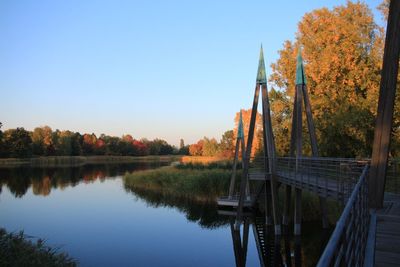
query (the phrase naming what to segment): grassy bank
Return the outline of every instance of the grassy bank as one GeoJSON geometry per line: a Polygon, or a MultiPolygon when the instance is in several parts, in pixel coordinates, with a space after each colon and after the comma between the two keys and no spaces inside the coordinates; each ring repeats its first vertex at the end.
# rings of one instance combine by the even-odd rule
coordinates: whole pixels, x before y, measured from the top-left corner
{"type": "Polygon", "coordinates": [[[8,158],[0,159],[0,167],[6,167],[4,168],[13,167],[27,166],[38,167],[43,167],[66,166],[80,166],[88,164],[99,164],[122,163],[147,162],[166,162],[179,161],[181,158],[181,156],[171,155],[165,156],[143,156],[139,157],[125,156],[54,156],[44,157],[26,158],[22,159],[18,158],[8,158]]]}
{"type": "MultiPolygon", "coordinates": [[[[214,162],[209,164],[193,163],[188,163],[165,167],[154,170],[146,170],[124,175],[124,184],[126,189],[143,194],[146,192],[162,195],[164,199],[171,197],[187,198],[192,200],[213,202],[214,205],[217,198],[227,194],[231,175],[232,163],[226,162],[214,162]]],[[[303,190],[302,199],[302,212],[304,221],[313,221],[321,219],[321,215],[319,199],[315,194],[303,190]]],[[[333,225],[341,213],[342,208],[340,204],[334,201],[328,201],[328,206],[329,220],[333,225]]],[[[279,203],[281,211],[283,210],[284,191],[281,186],[279,197],[279,203]]],[[[292,202],[291,214],[293,219],[293,212],[294,208],[292,202]]],[[[294,192],[292,192],[292,200],[293,202],[294,192]]],[[[236,186],[239,186],[237,181],[236,186]]]]}
{"type": "MultiPolygon", "coordinates": [[[[187,163],[193,163],[208,164],[218,162],[228,161],[227,160],[226,158],[218,157],[200,156],[184,156],[181,158],[181,162],[186,164],[187,163]]],[[[231,159],[230,161],[232,161],[231,159]]]]}
{"type": "Polygon", "coordinates": [[[164,167],[154,170],[148,170],[135,172],[124,176],[124,181],[125,187],[135,189],[146,190],[174,196],[184,197],[201,201],[215,201],[217,197],[225,194],[229,185],[231,170],[223,167],[220,168],[216,166],[208,168],[207,166],[200,168],[199,165],[187,165],[183,168],[181,164],[177,166],[172,166],[164,167]]]}
{"type": "Polygon", "coordinates": [[[43,241],[39,239],[37,242],[33,242],[25,235],[21,232],[17,234],[12,233],[8,233],[3,229],[0,228],[0,266],[77,266],[76,262],[66,254],[58,252],[57,249],[46,246],[43,241]]]}

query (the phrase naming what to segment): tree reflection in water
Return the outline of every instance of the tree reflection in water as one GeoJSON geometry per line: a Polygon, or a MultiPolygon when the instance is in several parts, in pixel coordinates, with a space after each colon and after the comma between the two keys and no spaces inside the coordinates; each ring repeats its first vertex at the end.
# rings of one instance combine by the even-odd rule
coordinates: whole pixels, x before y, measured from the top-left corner
{"type": "Polygon", "coordinates": [[[0,168],[0,194],[2,191],[2,187],[6,186],[15,197],[19,198],[25,195],[29,188],[32,187],[32,192],[36,195],[46,196],[50,194],[52,188],[57,188],[62,189],[68,187],[73,187],[82,182],[86,183],[90,183],[98,180],[102,181],[106,179],[113,179],[128,172],[153,168],[169,164],[167,163],[127,163],[125,164],[96,164],[73,167],[29,167],[7,168],[0,168]]]}
{"type": "Polygon", "coordinates": [[[164,192],[156,191],[134,187],[131,187],[125,184],[125,190],[132,193],[136,196],[145,201],[149,206],[156,207],[164,207],[175,208],[186,215],[186,217],[189,221],[196,222],[202,227],[212,229],[227,225],[229,222],[229,218],[218,214],[217,204],[214,199],[212,199],[201,201],[188,197],[176,195],[164,192]]]}
{"type": "MultiPolygon", "coordinates": [[[[246,265],[247,250],[250,232],[254,238],[258,252],[260,266],[315,266],[329,236],[330,232],[323,232],[319,222],[304,222],[302,226],[302,239],[292,237],[289,230],[293,229],[292,225],[283,231],[282,242],[276,243],[272,226],[266,226],[264,216],[257,213],[247,213],[239,231],[235,231],[233,225],[236,214],[219,214],[215,200],[211,199],[205,199],[201,201],[185,196],[176,196],[163,192],[128,187],[124,184],[125,190],[144,201],[152,207],[162,207],[175,208],[184,214],[189,221],[197,223],[203,228],[212,229],[230,226],[236,265],[242,267],[246,265]]],[[[29,189],[36,195],[48,196],[53,188],[60,188],[73,187],[81,183],[91,183],[98,180],[115,179],[127,172],[132,172],[136,170],[143,170],[161,166],[161,164],[137,163],[131,164],[109,164],[89,165],[78,167],[38,168],[16,168],[0,169],[0,194],[6,186],[12,194],[17,198],[24,196],[29,189]]]]}

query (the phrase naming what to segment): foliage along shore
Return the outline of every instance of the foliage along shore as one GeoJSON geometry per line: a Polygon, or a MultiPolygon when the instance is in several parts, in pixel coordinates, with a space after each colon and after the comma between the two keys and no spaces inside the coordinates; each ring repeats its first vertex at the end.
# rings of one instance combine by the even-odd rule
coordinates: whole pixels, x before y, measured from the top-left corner
{"type": "MultiPolygon", "coordinates": [[[[158,169],[141,171],[125,174],[124,179],[124,186],[126,190],[136,193],[140,196],[145,194],[146,190],[150,194],[156,193],[165,198],[171,197],[184,199],[216,205],[216,199],[221,196],[226,195],[229,187],[230,179],[232,172],[232,163],[228,161],[220,161],[207,164],[203,164],[199,162],[193,163],[192,162],[171,166],[163,167],[158,169]]],[[[318,197],[308,192],[303,192],[303,207],[304,221],[313,221],[320,220],[321,217],[318,197]]],[[[333,223],[337,220],[342,208],[341,205],[333,201],[328,201],[329,222],[333,223]]],[[[280,204],[282,209],[284,196],[282,190],[280,193],[280,204]]],[[[241,171],[239,168],[236,187],[238,187],[241,171]]]]}
{"type": "Polygon", "coordinates": [[[46,245],[42,239],[39,239],[35,242],[31,241],[29,237],[22,232],[16,233],[7,233],[4,229],[0,228],[0,266],[69,266],[77,266],[77,262],[66,254],[58,251],[58,249],[52,248],[46,245]]]}
{"type": "Polygon", "coordinates": [[[147,162],[167,162],[180,161],[182,156],[176,155],[150,156],[110,156],[49,156],[45,157],[23,158],[0,158],[0,168],[3,167],[7,168],[10,167],[17,167],[26,166],[37,167],[72,166],[79,166],[93,164],[103,164],[124,163],[147,162]]]}
{"type": "Polygon", "coordinates": [[[194,200],[204,202],[215,202],[217,197],[226,194],[231,175],[231,166],[228,162],[224,163],[211,163],[206,165],[199,163],[190,163],[164,167],[152,170],[147,170],[128,173],[124,176],[124,185],[126,189],[151,191],[166,195],[177,197],[183,197],[194,200]]]}

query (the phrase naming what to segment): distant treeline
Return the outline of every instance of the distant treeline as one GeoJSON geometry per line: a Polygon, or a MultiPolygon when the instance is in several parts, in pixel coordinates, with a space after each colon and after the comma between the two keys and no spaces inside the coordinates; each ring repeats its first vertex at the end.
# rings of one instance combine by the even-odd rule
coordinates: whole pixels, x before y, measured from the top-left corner
{"type": "MultiPolygon", "coordinates": [[[[83,156],[104,155],[127,156],[167,155],[174,154],[187,155],[189,150],[188,146],[185,146],[182,139],[179,148],[169,145],[165,140],[159,139],[150,140],[144,139],[139,140],[135,139],[129,134],[118,137],[101,134],[99,137],[93,134],[74,132],[68,130],[64,131],[57,130],[53,131],[49,126],[36,127],[33,131],[28,131],[23,128],[10,129],[3,131],[0,130],[0,158],[24,158],[38,156],[83,156]]],[[[0,121],[0,129],[2,125],[0,121]]]]}

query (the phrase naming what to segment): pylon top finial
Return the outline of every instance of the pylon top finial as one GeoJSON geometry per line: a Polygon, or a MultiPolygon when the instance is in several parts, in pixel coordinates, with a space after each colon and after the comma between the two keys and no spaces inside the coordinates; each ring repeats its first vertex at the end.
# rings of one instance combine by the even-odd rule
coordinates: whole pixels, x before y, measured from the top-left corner
{"type": "Polygon", "coordinates": [[[296,85],[300,85],[304,84],[305,86],[306,82],[306,79],[304,70],[303,61],[301,53],[301,48],[299,48],[297,57],[296,74],[296,85]]]}
{"type": "Polygon", "coordinates": [[[242,118],[242,111],[240,110],[239,118],[238,129],[237,139],[242,139],[242,138],[244,139],[243,121],[242,118]]]}
{"type": "Polygon", "coordinates": [[[261,43],[260,53],[258,69],[257,73],[257,77],[256,82],[259,84],[266,84],[266,78],[265,65],[263,53],[263,48],[261,43]]]}

